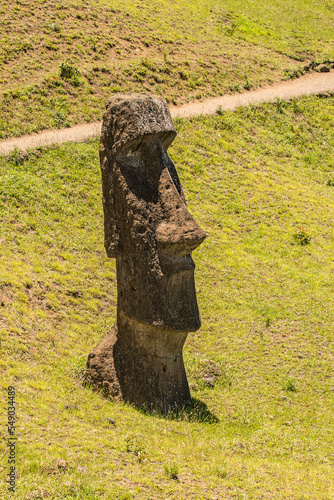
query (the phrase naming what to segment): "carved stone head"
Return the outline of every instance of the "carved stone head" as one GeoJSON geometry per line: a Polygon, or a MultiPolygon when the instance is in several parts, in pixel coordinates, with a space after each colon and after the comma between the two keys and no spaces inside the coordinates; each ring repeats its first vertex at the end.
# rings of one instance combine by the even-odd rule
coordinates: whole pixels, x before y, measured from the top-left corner
{"type": "Polygon", "coordinates": [[[174,165],[167,153],[167,149],[177,135],[166,103],[161,97],[139,94],[123,95],[117,94],[108,101],[103,122],[100,149],[100,157],[102,173],[105,238],[105,245],[108,256],[117,258],[118,317],[124,316],[141,323],[171,330],[184,332],[195,331],[201,326],[194,283],[194,263],[190,253],[205,239],[205,234],[188,212],[180,181],[174,165]]]}

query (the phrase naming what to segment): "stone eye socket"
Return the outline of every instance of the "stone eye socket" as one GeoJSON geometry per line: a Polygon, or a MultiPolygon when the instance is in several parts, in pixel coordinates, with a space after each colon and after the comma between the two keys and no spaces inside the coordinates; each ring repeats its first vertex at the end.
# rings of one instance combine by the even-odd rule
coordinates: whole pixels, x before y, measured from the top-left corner
{"type": "Polygon", "coordinates": [[[127,156],[125,157],[119,157],[117,160],[117,164],[126,183],[128,189],[139,199],[149,202],[157,203],[158,199],[158,192],[153,187],[149,179],[148,178],[145,170],[138,159],[139,158],[127,156]]]}

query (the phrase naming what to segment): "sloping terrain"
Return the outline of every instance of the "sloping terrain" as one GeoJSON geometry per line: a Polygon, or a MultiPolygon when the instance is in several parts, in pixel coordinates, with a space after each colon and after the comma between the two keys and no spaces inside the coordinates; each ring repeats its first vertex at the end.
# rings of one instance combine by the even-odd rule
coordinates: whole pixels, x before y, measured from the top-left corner
{"type": "Polygon", "coordinates": [[[158,93],[174,104],[254,88],[266,83],[296,77],[321,62],[334,62],[334,8],[331,1],[325,0],[316,3],[310,0],[299,0],[292,2],[268,0],[251,1],[215,0],[208,2],[177,0],[172,3],[162,0],[153,3],[146,0],[91,0],[7,0],[0,8],[0,139],[101,119],[107,96],[115,92],[146,91],[158,93]]]}
{"type": "MultiPolygon", "coordinates": [[[[192,102],[176,107],[170,105],[171,118],[187,118],[202,115],[214,114],[218,111],[235,110],[240,106],[254,105],[264,102],[274,102],[278,99],[290,100],[299,97],[312,94],[332,96],[334,92],[334,70],[327,72],[315,72],[304,75],[296,79],[277,83],[264,88],[247,91],[241,93],[211,98],[198,102],[192,102]]],[[[12,138],[0,141],[0,155],[8,155],[16,149],[21,149],[23,156],[28,149],[35,149],[42,146],[50,146],[67,142],[82,142],[86,140],[100,137],[102,121],[77,125],[67,128],[47,130],[39,133],[12,138]]]]}
{"type": "MultiPolygon", "coordinates": [[[[334,196],[334,99],[322,96],[248,107],[210,117],[177,121],[178,135],[169,151],[179,171],[191,212],[209,236],[194,253],[199,304],[203,327],[187,339],[185,361],[194,399],[191,407],[177,415],[160,416],[141,412],[127,405],[115,405],[81,384],[87,354],[114,322],[116,307],[115,265],[104,253],[98,143],[68,144],[52,149],[38,149],[26,157],[15,151],[8,160],[0,159],[0,210],[0,282],[1,386],[5,402],[8,385],[15,386],[17,393],[18,470],[17,498],[88,499],[214,499],[327,500],[334,496],[333,469],[334,338],[333,241],[334,196]]],[[[1,498],[9,498],[4,479],[7,471],[5,462],[1,463],[1,498]]],[[[6,434],[1,435],[1,447],[6,457],[6,434]]]]}

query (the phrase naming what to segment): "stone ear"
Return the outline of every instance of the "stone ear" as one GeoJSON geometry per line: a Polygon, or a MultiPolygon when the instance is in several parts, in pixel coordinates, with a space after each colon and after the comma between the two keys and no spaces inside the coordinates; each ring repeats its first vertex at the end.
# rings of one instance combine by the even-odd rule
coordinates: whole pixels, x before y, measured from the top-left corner
{"type": "Polygon", "coordinates": [[[102,176],[104,221],[104,232],[105,236],[104,241],[106,252],[109,258],[117,258],[120,254],[120,237],[118,221],[116,215],[114,188],[114,184],[112,162],[108,157],[104,148],[100,148],[100,160],[102,176]]]}

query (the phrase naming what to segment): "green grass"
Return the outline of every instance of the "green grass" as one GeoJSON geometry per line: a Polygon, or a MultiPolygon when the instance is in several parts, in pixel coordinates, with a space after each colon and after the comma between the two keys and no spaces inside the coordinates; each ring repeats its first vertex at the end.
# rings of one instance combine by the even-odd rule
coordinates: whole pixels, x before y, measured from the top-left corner
{"type": "MultiPolygon", "coordinates": [[[[182,180],[191,212],[209,236],[194,253],[199,305],[202,317],[202,329],[189,335],[185,348],[185,362],[194,401],[189,409],[163,417],[110,402],[80,383],[87,355],[114,322],[116,309],[115,263],[106,258],[104,250],[98,143],[69,144],[53,149],[33,152],[25,160],[16,152],[0,162],[0,224],[1,383],[4,405],[7,385],[17,388],[18,471],[17,498],[87,499],[214,499],[327,500],[334,497],[333,466],[334,343],[333,238],[334,198],[333,184],[334,100],[330,95],[244,108],[211,117],[177,121],[178,135],[170,150],[182,180]],[[294,235],[304,233],[310,240],[304,245],[294,235]]],[[[7,471],[5,430],[3,426],[1,476],[2,499],[10,498],[3,480],[7,471]]]]}
{"type": "Polygon", "coordinates": [[[334,7],[331,1],[298,0],[293,2],[282,0],[233,0],[201,2],[194,0],[159,1],[137,0],[92,0],[88,2],[84,0],[7,0],[0,9],[0,138],[12,137],[45,129],[65,127],[80,122],[101,119],[106,98],[114,92],[144,91],[158,93],[174,104],[196,99],[252,89],[266,83],[295,77],[303,73],[306,65],[334,60],[334,7]],[[72,73],[63,73],[64,66],[73,68],[72,73]]]}

